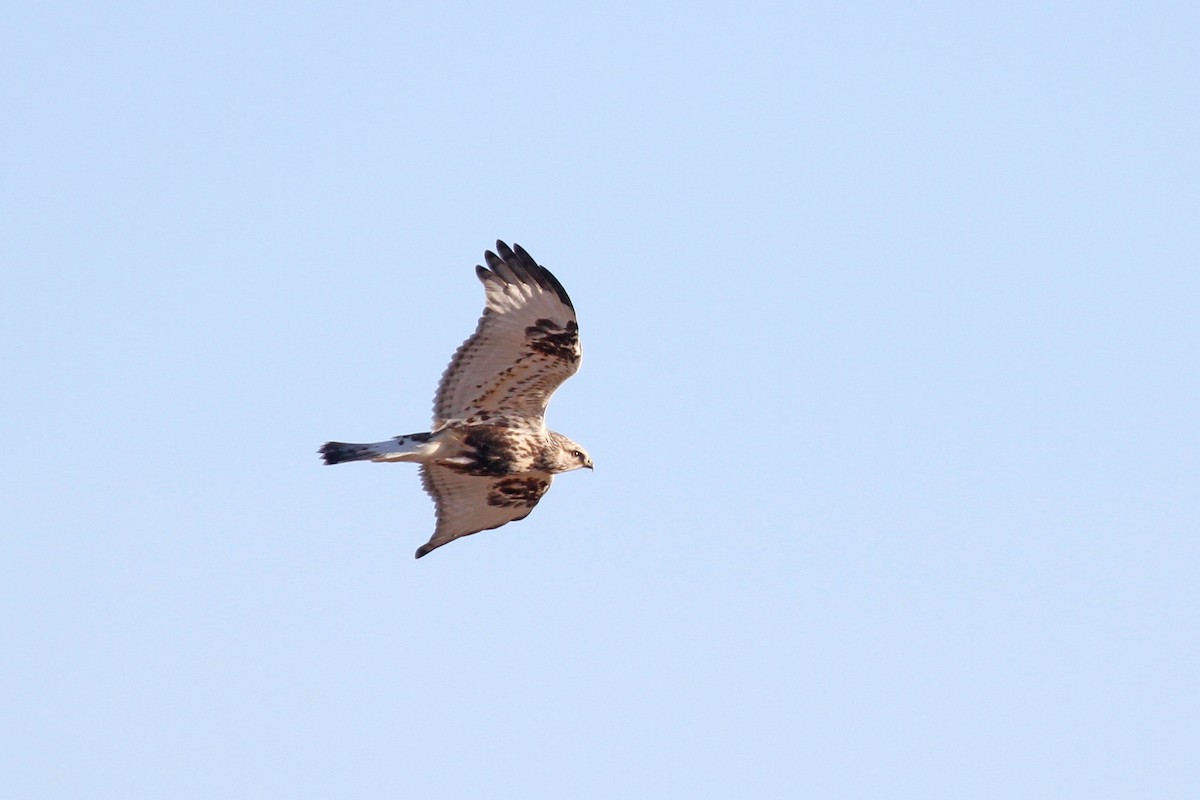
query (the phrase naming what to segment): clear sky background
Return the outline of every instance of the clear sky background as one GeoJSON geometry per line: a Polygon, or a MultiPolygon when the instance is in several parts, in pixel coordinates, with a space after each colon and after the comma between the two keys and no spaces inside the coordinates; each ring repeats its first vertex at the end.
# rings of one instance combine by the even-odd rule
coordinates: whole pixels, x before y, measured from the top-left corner
{"type": "Polygon", "coordinates": [[[1192,798],[1200,796],[1200,325],[1200,10],[1186,2],[694,4],[690,3],[12,3],[0,34],[0,235],[4,458],[0,550],[0,776],[12,798],[1192,798]],[[321,466],[315,450],[325,439],[374,440],[426,428],[435,381],[483,307],[473,267],[497,238],[519,242],[558,275],[576,301],[586,353],[582,371],[554,398],[549,423],[589,447],[598,469],[562,476],[529,519],[412,559],[432,530],[432,508],[411,465],[321,466]]]}

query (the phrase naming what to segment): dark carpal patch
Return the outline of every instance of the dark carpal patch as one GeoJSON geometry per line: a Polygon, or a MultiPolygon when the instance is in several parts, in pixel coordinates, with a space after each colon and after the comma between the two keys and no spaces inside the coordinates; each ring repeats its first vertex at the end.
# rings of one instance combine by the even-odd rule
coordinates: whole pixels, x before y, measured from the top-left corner
{"type": "Polygon", "coordinates": [[[527,327],[525,331],[530,348],[540,353],[572,363],[578,361],[578,325],[574,320],[568,321],[564,327],[547,318],[540,318],[534,325],[527,327]]]}
{"type": "Polygon", "coordinates": [[[521,507],[530,508],[534,507],[549,487],[549,482],[543,479],[534,477],[514,477],[501,480],[494,484],[489,492],[487,500],[489,505],[508,508],[521,507]]]}

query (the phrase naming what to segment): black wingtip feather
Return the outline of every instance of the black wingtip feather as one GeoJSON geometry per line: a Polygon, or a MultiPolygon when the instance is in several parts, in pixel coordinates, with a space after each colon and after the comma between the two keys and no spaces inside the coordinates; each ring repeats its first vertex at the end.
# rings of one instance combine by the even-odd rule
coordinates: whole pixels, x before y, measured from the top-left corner
{"type": "Polygon", "coordinates": [[[497,240],[496,245],[497,251],[502,259],[506,262],[510,262],[515,260],[515,255],[512,249],[502,240],[497,240]]]}
{"type": "MultiPolygon", "coordinates": [[[[503,280],[510,281],[514,279],[519,280],[526,278],[545,290],[554,292],[561,302],[573,309],[573,304],[564,287],[550,271],[537,263],[525,249],[515,242],[511,249],[503,240],[497,240],[496,247],[499,255],[490,251],[485,251],[485,258],[491,273],[503,280]]],[[[489,270],[477,266],[477,274],[481,280],[485,280],[489,270]]]]}

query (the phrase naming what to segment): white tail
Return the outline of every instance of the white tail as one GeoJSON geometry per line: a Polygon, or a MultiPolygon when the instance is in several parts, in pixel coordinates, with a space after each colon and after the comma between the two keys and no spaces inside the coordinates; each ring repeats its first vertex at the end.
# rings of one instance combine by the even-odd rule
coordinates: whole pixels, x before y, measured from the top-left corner
{"type": "Polygon", "coordinates": [[[399,436],[387,441],[374,443],[358,443],[328,442],[321,447],[319,451],[327,465],[337,464],[350,461],[403,462],[424,462],[435,453],[439,444],[431,441],[432,433],[416,433],[403,436],[399,436]]]}

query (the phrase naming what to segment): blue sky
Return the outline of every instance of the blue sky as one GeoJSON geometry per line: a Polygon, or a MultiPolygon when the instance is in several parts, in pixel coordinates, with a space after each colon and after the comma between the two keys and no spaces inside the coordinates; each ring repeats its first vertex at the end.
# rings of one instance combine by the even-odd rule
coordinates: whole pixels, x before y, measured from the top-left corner
{"type": "Polygon", "coordinates": [[[1199,717],[1200,304],[1197,9],[1186,2],[1004,4],[694,4],[23,4],[8,11],[0,43],[0,241],[5,469],[0,546],[0,767],[13,797],[838,798],[1193,798],[1200,789],[1194,749],[1199,717]],[[586,354],[582,371],[555,396],[549,423],[589,447],[597,472],[562,476],[530,519],[412,560],[432,529],[432,509],[410,465],[321,466],[314,449],[326,439],[373,440],[425,428],[436,379],[483,306],[473,267],[497,238],[519,242],[559,276],[576,302],[586,354]]]}

